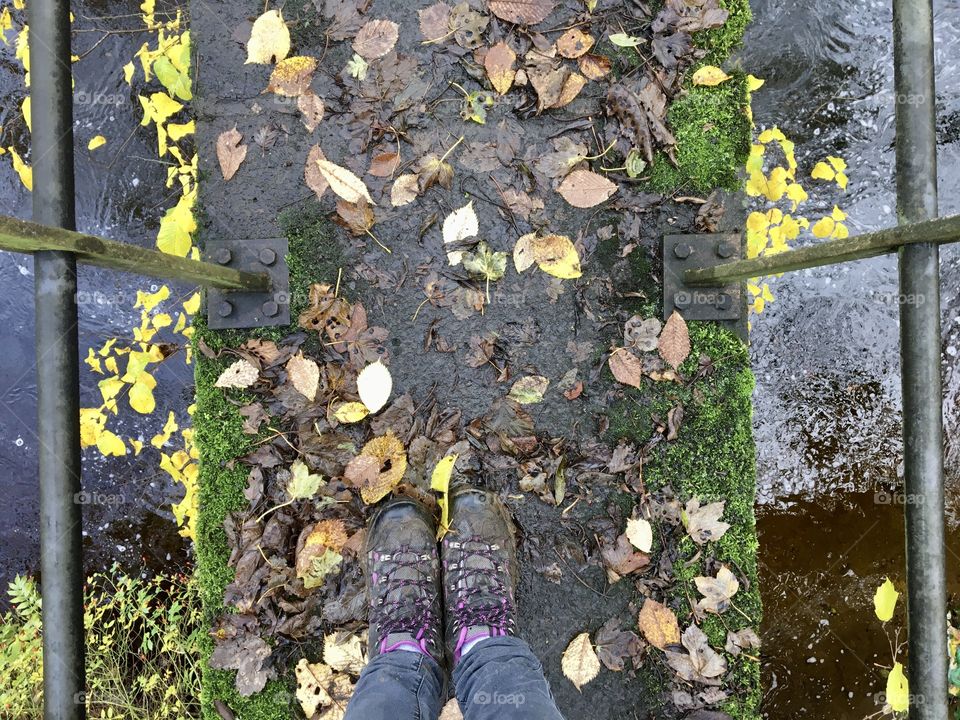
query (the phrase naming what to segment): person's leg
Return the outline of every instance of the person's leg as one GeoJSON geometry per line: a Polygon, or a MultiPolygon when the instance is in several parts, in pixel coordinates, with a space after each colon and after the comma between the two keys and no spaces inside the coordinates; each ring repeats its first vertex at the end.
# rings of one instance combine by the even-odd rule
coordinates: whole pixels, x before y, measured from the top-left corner
{"type": "Polygon", "coordinates": [[[435,720],[440,712],[443,686],[443,673],[435,660],[425,654],[400,650],[380,654],[369,662],[363,670],[348,705],[344,720],[435,720]]]}
{"type": "Polygon", "coordinates": [[[466,720],[563,720],[554,702],[540,664],[525,642],[517,636],[515,589],[518,573],[514,525],[506,508],[493,493],[467,487],[455,490],[450,497],[450,533],[445,536],[441,545],[445,595],[446,644],[448,656],[454,668],[453,677],[459,704],[466,720]]]}
{"type": "Polygon", "coordinates": [[[454,671],[453,677],[459,704],[465,720],[563,720],[552,696],[541,665],[525,641],[517,637],[489,637],[477,643],[461,658],[454,671]]]}
{"type": "Polygon", "coordinates": [[[368,591],[368,654],[371,660],[362,672],[346,712],[346,720],[435,720],[442,706],[443,673],[438,663],[443,659],[440,595],[440,570],[435,528],[431,514],[419,503],[409,498],[395,498],[384,505],[369,523],[365,539],[364,567],[368,591]]]}

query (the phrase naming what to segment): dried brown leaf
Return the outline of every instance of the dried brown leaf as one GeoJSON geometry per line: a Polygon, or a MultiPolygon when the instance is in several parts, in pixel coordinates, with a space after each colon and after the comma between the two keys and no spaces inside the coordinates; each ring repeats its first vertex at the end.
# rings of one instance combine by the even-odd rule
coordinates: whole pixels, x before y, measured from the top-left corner
{"type": "Polygon", "coordinates": [[[593,207],[609,199],[617,191],[618,186],[609,180],[589,170],[576,170],[568,175],[560,185],[558,191],[570,205],[580,208],[588,208],[593,207]]]}
{"type": "Polygon", "coordinates": [[[658,342],[658,351],[663,360],[676,370],[689,355],[691,349],[687,325],[682,316],[675,310],[665,323],[658,342]]]}
{"type": "Polygon", "coordinates": [[[488,50],[484,58],[484,66],[493,87],[501,95],[506,94],[512,86],[516,73],[514,66],[516,54],[505,41],[501,41],[488,50]]]}
{"type": "Polygon", "coordinates": [[[400,163],[400,156],[395,152],[385,152],[374,155],[371,161],[368,173],[376,177],[388,177],[393,175],[400,163]]]}
{"type": "Polygon", "coordinates": [[[543,21],[553,10],[556,4],[551,0],[489,0],[489,8],[500,19],[520,25],[534,25],[543,21]]]}
{"type": "Polygon", "coordinates": [[[308,132],[312,132],[317,127],[324,117],[325,111],[325,106],[323,100],[318,96],[311,92],[306,92],[298,98],[297,105],[302,115],[302,121],[308,132]]]}
{"type": "Polygon", "coordinates": [[[676,616],[671,609],[651,598],[647,598],[644,603],[638,616],[638,627],[647,641],[653,646],[663,650],[666,646],[680,642],[680,632],[676,616]]]}
{"type": "Polygon", "coordinates": [[[242,136],[235,126],[233,129],[224,132],[219,135],[216,144],[216,153],[224,180],[229,181],[235,174],[246,156],[247,146],[242,144],[242,136]]]}
{"type": "Polygon", "coordinates": [[[362,501],[369,504],[376,503],[392,491],[399,483],[407,467],[407,457],[402,443],[389,431],[386,435],[370,440],[356,457],[350,461],[344,474],[344,479],[350,486],[360,489],[362,501]]]}
{"type": "Polygon", "coordinates": [[[438,2],[431,6],[418,11],[420,30],[425,41],[436,41],[451,34],[450,21],[451,7],[444,2],[438,2]]]}
{"type": "Polygon", "coordinates": [[[391,189],[391,206],[398,207],[406,205],[414,201],[419,196],[419,176],[415,174],[406,174],[398,177],[395,181],[391,189]]]}
{"type": "Polygon", "coordinates": [[[589,79],[596,81],[606,77],[612,70],[612,63],[609,57],[592,54],[588,54],[579,58],[578,62],[581,73],[589,79]]]}
{"type": "Polygon", "coordinates": [[[571,28],[558,39],[556,44],[558,53],[562,56],[567,58],[574,59],[581,57],[592,48],[595,42],[594,38],[590,35],[577,28],[571,28]]]}
{"type": "Polygon", "coordinates": [[[640,360],[631,352],[625,348],[617,348],[611,353],[608,363],[611,371],[618,382],[637,388],[641,388],[643,373],[643,366],[640,360]]]}
{"type": "Polygon", "coordinates": [[[348,202],[355,203],[362,198],[371,204],[375,204],[370,196],[366,186],[361,179],[349,170],[322,158],[316,164],[325,180],[329,183],[330,188],[334,193],[348,202]]]}
{"type": "Polygon", "coordinates": [[[352,44],[354,51],[362,57],[368,60],[373,60],[382,57],[391,51],[396,44],[398,37],[399,26],[394,22],[387,20],[378,19],[368,21],[360,30],[352,44]]]}
{"type": "Polygon", "coordinates": [[[298,392],[311,401],[315,399],[319,383],[319,366],[311,359],[303,356],[301,351],[287,361],[286,368],[290,381],[298,392]]]}
{"type": "Polygon", "coordinates": [[[304,170],[305,181],[307,185],[315,194],[318,200],[321,199],[324,194],[329,187],[329,184],[324,176],[320,171],[318,163],[326,158],[319,145],[315,145],[310,148],[304,170]]]}

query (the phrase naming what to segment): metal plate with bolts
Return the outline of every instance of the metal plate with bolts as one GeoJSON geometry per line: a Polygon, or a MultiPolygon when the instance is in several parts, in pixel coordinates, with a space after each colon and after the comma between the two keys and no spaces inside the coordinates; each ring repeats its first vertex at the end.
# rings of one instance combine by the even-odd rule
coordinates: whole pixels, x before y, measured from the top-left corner
{"type": "Polygon", "coordinates": [[[286,261],[288,242],[284,237],[240,241],[226,240],[207,240],[202,259],[233,268],[254,272],[265,272],[271,277],[272,287],[269,292],[226,291],[212,288],[207,290],[207,312],[208,326],[213,329],[246,328],[285,325],[290,323],[289,273],[286,261]]]}
{"type": "Polygon", "coordinates": [[[739,233],[664,235],[663,240],[663,318],[667,318],[677,309],[686,320],[739,320],[743,311],[742,283],[737,283],[716,287],[691,287],[684,284],[683,277],[685,271],[694,268],[703,268],[742,258],[742,239],[739,233]]]}

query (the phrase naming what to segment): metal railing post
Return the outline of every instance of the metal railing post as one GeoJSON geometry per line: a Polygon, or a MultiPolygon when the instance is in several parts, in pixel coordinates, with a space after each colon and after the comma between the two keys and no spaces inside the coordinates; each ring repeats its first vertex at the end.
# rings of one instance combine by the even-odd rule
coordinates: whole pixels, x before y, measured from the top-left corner
{"type": "MultiPolygon", "coordinates": [[[[900,251],[901,337],[906,540],[909,650],[910,720],[948,720],[944,503],[941,351],[938,245],[931,243],[905,245],[900,251]]],[[[936,107],[933,40],[933,13],[931,0],[893,0],[896,131],[896,158],[898,221],[902,224],[921,222],[937,216],[936,107]]]]}
{"type": "MultiPolygon", "coordinates": [[[[76,260],[69,252],[45,251],[34,254],[36,359],[40,502],[41,567],[43,638],[43,708],[45,720],[82,720],[86,714],[83,694],[85,690],[81,505],[74,500],[80,490],[79,373],[76,291],[76,260]]],[[[70,9],[68,0],[33,0],[28,4],[32,117],[33,220],[41,224],[75,229],[70,9]]]]}

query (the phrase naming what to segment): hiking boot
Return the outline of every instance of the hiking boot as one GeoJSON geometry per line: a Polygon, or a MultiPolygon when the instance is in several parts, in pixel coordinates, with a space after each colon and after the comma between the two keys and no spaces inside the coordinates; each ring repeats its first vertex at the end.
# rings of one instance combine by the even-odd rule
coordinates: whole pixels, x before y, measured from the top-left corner
{"type": "Polygon", "coordinates": [[[441,550],[444,578],[446,638],[446,648],[452,665],[458,663],[464,651],[469,650],[475,641],[489,637],[512,636],[517,633],[516,609],[514,597],[518,571],[513,522],[506,507],[493,493],[470,487],[453,490],[450,499],[450,532],[442,539],[441,550]]]}
{"type": "Polygon", "coordinates": [[[365,540],[365,565],[369,602],[369,632],[368,653],[371,658],[382,653],[398,650],[409,650],[425,654],[439,661],[444,657],[441,626],[440,577],[435,525],[431,514],[422,504],[410,498],[402,497],[390,500],[379,510],[369,524],[365,540]]]}

